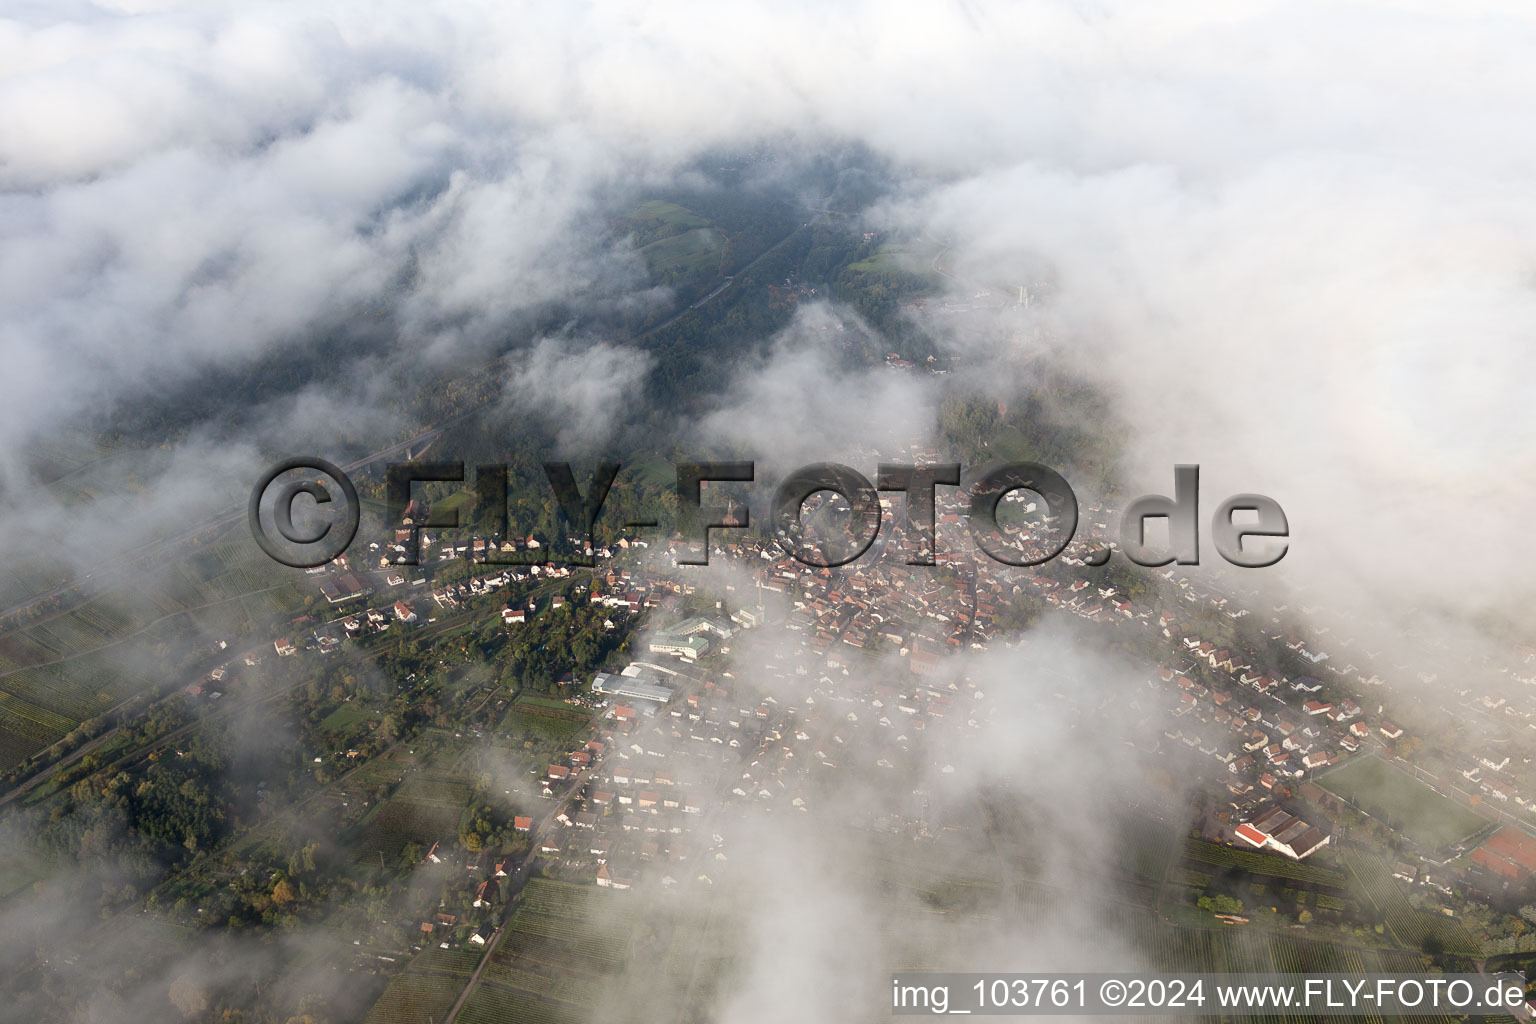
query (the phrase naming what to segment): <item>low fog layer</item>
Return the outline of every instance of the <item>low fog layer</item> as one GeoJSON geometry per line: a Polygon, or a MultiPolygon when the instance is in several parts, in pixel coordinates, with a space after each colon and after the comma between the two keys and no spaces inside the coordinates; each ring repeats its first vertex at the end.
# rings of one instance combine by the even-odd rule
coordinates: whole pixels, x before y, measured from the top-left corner
{"type": "MultiPolygon", "coordinates": [[[[1478,626],[1527,625],[1531,585],[1519,552],[1536,492],[1536,415],[1525,398],[1536,357],[1532,22],[1515,6],[1161,4],[926,4],[585,5],[257,4],[22,4],[0,26],[0,341],[9,389],[0,418],[0,530],[26,551],[49,545],[81,574],[99,557],[235,504],[273,454],[344,444],[371,451],[431,426],[386,403],[413,382],[493,366],[497,414],[546,429],[563,451],[597,452],[625,426],[624,404],[658,368],[636,339],[526,327],[551,309],[670,310],[630,241],[609,233],[614,197],[699,186],[698,160],[715,152],[763,154],[762,178],[794,190],[797,163],[824,151],[859,151],[886,179],[861,227],[930,243],[950,301],[1024,291],[1015,307],[920,320],[965,386],[1006,402],[1042,355],[1107,394],[1129,440],[1119,466],[1125,493],[1170,492],[1175,463],[1201,463],[1205,517],[1230,493],[1264,492],[1286,508],[1294,534],[1284,563],[1244,578],[1309,611],[1309,623],[1389,650],[1395,686],[1456,668],[1494,642],[1478,626]],[[338,351],[348,354],[319,380],[281,381],[256,408],[191,410],[167,444],[116,467],[90,503],[39,494],[26,453],[57,438],[112,430],[129,411],[207,381],[338,351]]],[[[869,474],[867,454],[931,434],[942,396],[934,379],[848,370],[827,340],[831,324],[868,331],[848,310],[817,302],[751,357],[720,354],[719,391],[671,424],[676,441],[759,459],[760,480],[806,462],[843,457],[869,474]]],[[[738,907],[748,953],[720,1007],[725,1021],[839,1020],[873,996],[848,961],[860,937],[890,931],[878,894],[865,889],[840,835],[767,821],[732,834],[733,876],[759,880],[738,907]]],[[[1122,796],[1135,754],[1081,760],[1080,723],[1034,685],[1046,666],[1097,712],[1096,728],[1118,736],[1117,698],[1144,674],[1047,631],[1026,649],[968,656],[966,669],[997,702],[985,740],[930,768],[954,807],[994,785],[1029,788],[1045,810],[1107,805],[1122,796]]],[[[225,972],[259,973],[287,956],[239,939],[196,960],[159,963],[93,1005],[81,1020],[144,1020],[181,972],[215,986],[225,972]]],[[[1130,962],[1070,917],[1032,931],[912,932],[997,969],[1085,952],[1130,962]]],[[[57,877],[0,914],[19,964],[95,909],[72,903],[70,877],[57,877]]],[[[1071,892],[1091,888],[1116,821],[1063,815],[1042,851],[1047,876],[1071,892]]],[[[126,972],[142,941],[128,929],[120,946],[92,954],[126,972]]],[[[864,805],[893,795],[851,786],[823,798],[864,805]]],[[[333,948],[336,937],[299,934],[282,941],[333,948]]]]}

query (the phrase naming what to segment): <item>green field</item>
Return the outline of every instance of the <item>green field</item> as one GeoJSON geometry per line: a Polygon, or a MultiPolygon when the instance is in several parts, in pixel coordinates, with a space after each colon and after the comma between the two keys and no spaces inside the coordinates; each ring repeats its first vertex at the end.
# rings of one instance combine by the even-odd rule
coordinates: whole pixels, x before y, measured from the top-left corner
{"type": "Polygon", "coordinates": [[[883,246],[879,251],[865,259],[848,264],[848,269],[868,274],[891,273],[916,273],[925,268],[925,260],[904,249],[883,246]]]}
{"type": "Polygon", "coordinates": [[[528,713],[537,713],[538,709],[573,715],[578,715],[584,718],[590,717],[590,713],[577,706],[558,699],[525,693],[518,696],[515,702],[515,706],[528,713]]]}
{"type": "Polygon", "coordinates": [[[640,250],[652,274],[666,281],[689,277],[718,269],[724,252],[724,237],[714,228],[696,228],[653,243],[640,250]]]}
{"type": "Polygon", "coordinates": [[[1415,780],[1386,762],[1374,757],[1362,757],[1352,761],[1316,780],[1319,786],[1339,796],[1428,850],[1438,850],[1466,838],[1488,824],[1486,819],[1415,780]]]}
{"type": "Polygon", "coordinates": [[[660,487],[665,487],[673,484],[676,479],[676,470],[672,463],[663,458],[653,458],[633,465],[629,468],[638,481],[660,487]]]}
{"type": "Polygon", "coordinates": [[[710,226],[710,221],[675,203],[655,199],[642,202],[629,211],[621,220],[621,226],[637,235],[637,244],[643,246],[660,239],[686,231],[710,226]]]}
{"type": "Polygon", "coordinates": [[[348,701],[342,704],[325,717],[320,723],[320,727],[327,731],[336,731],[349,728],[372,717],[370,712],[356,703],[348,701]]]}
{"type": "Polygon", "coordinates": [[[932,251],[920,252],[908,247],[887,243],[865,259],[848,264],[845,273],[896,286],[926,288],[936,279],[931,269],[932,251]]]}
{"type": "Polygon", "coordinates": [[[618,229],[629,236],[655,279],[674,284],[693,279],[707,278],[719,272],[726,249],[726,237],[711,221],[680,205],[660,200],[651,200],[639,204],[619,220],[618,229]]]}

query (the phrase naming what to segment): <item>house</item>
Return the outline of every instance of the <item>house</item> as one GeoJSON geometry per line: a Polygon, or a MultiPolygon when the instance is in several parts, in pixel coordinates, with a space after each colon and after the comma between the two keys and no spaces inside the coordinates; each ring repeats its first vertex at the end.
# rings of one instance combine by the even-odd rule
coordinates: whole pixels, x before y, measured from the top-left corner
{"type": "Polygon", "coordinates": [[[526,610],[521,608],[513,608],[510,606],[504,606],[501,610],[501,617],[504,625],[521,624],[526,622],[526,610]]]}
{"type": "Polygon", "coordinates": [[[616,889],[629,889],[632,885],[632,878],[618,875],[610,871],[607,862],[599,865],[596,875],[596,884],[601,887],[610,887],[616,889]]]}
{"type": "Polygon", "coordinates": [[[547,777],[552,780],[564,780],[568,778],[570,774],[570,769],[562,765],[549,765],[547,772],[547,777]]]}
{"type": "Polygon", "coordinates": [[[290,639],[285,637],[274,641],[274,646],[276,653],[280,656],[289,656],[294,654],[296,650],[290,639]]]}
{"type": "Polygon", "coordinates": [[[399,621],[406,623],[411,623],[417,621],[417,615],[408,604],[402,601],[396,601],[393,607],[393,611],[395,618],[399,621]]]}
{"type": "Polygon", "coordinates": [[[1399,726],[1389,721],[1383,720],[1378,724],[1378,730],[1385,738],[1394,740],[1403,736],[1403,729],[1399,726]]]}
{"type": "Polygon", "coordinates": [[[474,902],[471,905],[477,908],[491,906],[500,894],[500,882],[493,877],[482,881],[477,888],[474,902]]]}
{"type": "Polygon", "coordinates": [[[532,820],[531,816],[514,816],[513,823],[514,830],[520,832],[527,832],[531,831],[532,825],[532,820]]]}

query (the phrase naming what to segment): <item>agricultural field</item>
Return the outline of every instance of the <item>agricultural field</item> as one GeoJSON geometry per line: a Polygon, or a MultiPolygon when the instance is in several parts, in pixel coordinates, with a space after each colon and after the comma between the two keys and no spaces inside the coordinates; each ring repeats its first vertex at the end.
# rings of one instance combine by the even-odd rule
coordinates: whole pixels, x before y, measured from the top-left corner
{"type": "Polygon", "coordinates": [[[1169,864],[1177,848],[1173,831],[1168,824],[1147,816],[1138,815],[1130,820],[1123,829],[1129,840],[1117,850],[1118,857],[1115,866],[1128,897],[1149,905],[1155,902],[1169,864]]]}
{"type": "Polygon", "coordinates": [[[610,982],[623,971],[636,928],[638,901],[632,894],[537,878],[528,883],[504,932],[461,1019],[494,1022],[589,1020],[610,982]]]}
{"type": "Polygon", "coordinates": [[[892,896],[930,909],[969,911],[992,905],[1000,896],[999,867],[993,860],[965,856],[959,843],[914,844],[910,841],[875,837],[868,846],[861,859],[892,896]]]}
{"type": "Polygon", "coordinates": [[[1207,914],[1192,924],[1172,923],[1150,909],[1135,908],[1034,883],[1018,884],[1014,902],[1017,914],[1051,920],[1053,928],[1070,928],[1074,946],[1112,950],[1130,948],[1147,970],[1174,972],[1251,973],[1282,972],[1378,972],[1423,969],[1415,954],[1401,954],[1391,950],[1363,949],[1331,940],[1251,925],[1218,926],[1207,914]]]}
{"type": "Polygon", "coordinates": [[[1184,843],[1183,856],[1186,861],[1218,868],[1239,868],[1253,875],[1291,880],[1335,888],[1343,888],[1347,881],[1341,872],[1312,863],[1292,861],[1280,855],[1245,849],[1188,838],[1184,843]]]}
{"type": "Polygon", "coordinates": [[[1386,862],[1364,850],[1350,849],[1341,855],[1356,884],[1356,891],[1361,892],[1384,916],[1386,926],[1400,943],[1409,949],[1474,956],[1479,955],[1480,945],[1457,920],[1419,910],[1410,904],[1398,883],[1390,874],[1386,862]]]}
{"type": "Polygon", "coordinates": [[[151,672],[160,651],[211,649],[214,640],[243,637],[290,613],[303,602],[298,590],[275,574],[275,566],[248,542],[232,541],[196,549],[136,584],[132,594],[118,593],[97,597],[0,635],[0,771],[56,741],[80,723],[129,698],[166,681],[163,675],[151,672]]]}
{"type": "Polygon", "coordinates": [[[519,695],[514,705],[523,713],[562,715],[579,717],[585,720],[591,718],[590,713],[582,708],[558,699],[529,694],[519,695]]]}
{"type": "Polygon", "coordinates": [[[396,798],[421,803],[443,804],[462,808],[470,799],[471,787],[453,774],[436,771],[418,771],[406,777],[396,794],[396,798]]]}
{"type": "Polygon", "coordinates": [[[1404,835],[1427,851],[1440,850],[1468,837],[1488,825],[1488,821],[1470,809],[1461,806],[1377,757],[1361,757],[1350,761],[1316,780],[1320,787],[1342,798],[1377,820],[1404,835]]]}
{"type": "Polygon", "coordinates": [[[7,768],[22,760],[36,750],[49,745],[74,728],[78,721],[61,716],[37,705],[6,692],[0,691],[0,769],[7,768]]]}
{"type": "Polygon", "coordinates": [[[530,695],[522,695],[512,704],[498,727],[499,732],[517,733],[527,730],[539,735],[557,739],[565,739],[589,725],[592,716],[590,712],[558,700],[530,695]]]}
{"type": "Polygon", "coordinates": [[[357,844],[357,860],[382,858],[387,864],[397,861],[406,846],[413,843],[425,850],[437,841],[453,838],[463,812],[462,804],[422,801],[392,797],[361,824],[362,834],[357,844]]]}
{"type": "Polygon", "coordinates": [[[574,1011],[561,1004],[524,995],[511,1000],[506,993],[492,986],[480,985],[466,1003],[457,1019],[461,1024],[588,1024],[591,1018],[587,1012],[578,1010],[574,1011]]]}
{"type": "Polygon", "coordinates": [[[437,973],[432,971],[408,969],[392,981],[364,1019],[364,1024],[417,1024],[421,1022],[442,1020],[464,987],[465,979],[456,974],[437,973]]]}

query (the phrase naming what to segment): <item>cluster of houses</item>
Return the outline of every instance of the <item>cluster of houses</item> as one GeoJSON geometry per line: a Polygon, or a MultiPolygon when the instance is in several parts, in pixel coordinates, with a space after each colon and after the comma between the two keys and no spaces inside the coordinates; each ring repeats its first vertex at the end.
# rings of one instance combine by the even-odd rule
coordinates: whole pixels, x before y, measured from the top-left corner
{"type": "MultiPolygon", "coordinates": [[[[1315,689],[1308,676],[1289,680],[1274,674],[1259,672],[1228,651],[1216,649],[1195,637],[1182,637],[1180,645],[1191,659],[1182,669],[1163,665],[1151,685],[1168,695],[1171,723],[1164,736],[1216,759],[1233,777],[1227,784],[1236,810],[1244,810],[1266,797],[1281,780],[1301,778],[1357,753],[1373,734],[1360,706],[1347,697],[1331,701],[1304,698],[1315,689]],[[1194,663],[1209,671],[1195,673],[1194,663]]],[[[1373,727],[1383,740],[1401,739],[1402,728],[1384,718],[1373,727]]]]}
{"type": "MultiPolygon", "coordinates": [[[[322,653],[331,653],[338,649],[342,641],[388,630],[394,624],[415,624],[433,608],[451,611],[470,599],[491,595],[504,588],[532,580],[559,580],[569,577],[572,571],[568,565],[546,564],[499,568],[434,588],[430,593],[431,605],[408,595],[388,603],[371,604],[315,627],[311,636],[297,644],[291,635],[277,638],[272,643],[278,656],[292,656],[301,649],[315,649],[322,653]]],[[[375,584],[368,574],[341,572],[319,583],[321,591],[330,604],[341,604],[375,595],[375,584]]],[[[503,606],[500,615],[502,625],[522,624],[537,608],[532,600],[519,607],[503,606]]],[[[382,575],[386,586],[392,589],[406,586],[404,575],[392,572],[382,575]]],[[[559,608],[565,603],[562,596],[556,595],[551,598],[552,607],[559,608]]],[[[425,578],[412,581],[412,586],[425,584],[425,578]]]]}
{"type": "MultiPolygon", "coordinates": [[[[510,860],[487,851],[462,853],[472,886],[473,897],[467,902],[472,914],[448,912],[458,908],[443,904],[433,916],[418,923],[422,943],[435,942],[445,950],[460,941],[473,946],[485,946],[494,934],[493,911],[502,899],[501,885],[511,869],[510,860]]],[[[439,854],[440,843],[434,843],[423,859],[424,863],[443,865],[451,855],[439,854]]]]}
{"type": "MultiPolygon", "coordinates": [[[[539,838],[536,850],[566,873],[590,877],[600,886],[627,890],[644,877],[667,893],[699,875],[710,841],[698,834],[698,824],[723,763],[713,750],[705,759],[671,747],[671,737],[664,740],[658,724],[671,718],[663,710],[646,716],[630,705],[616,705],[604,718],[598,735],[544,770],[544,794],[553,797],[565,791],[574,779],[582,780],[572,799],[554,816],[554,826],[539,838]]],[[[697,701],[691,693],[680,707],[697,701]]]]}

